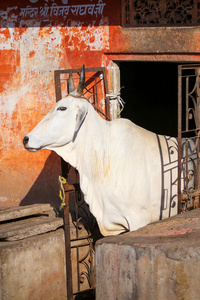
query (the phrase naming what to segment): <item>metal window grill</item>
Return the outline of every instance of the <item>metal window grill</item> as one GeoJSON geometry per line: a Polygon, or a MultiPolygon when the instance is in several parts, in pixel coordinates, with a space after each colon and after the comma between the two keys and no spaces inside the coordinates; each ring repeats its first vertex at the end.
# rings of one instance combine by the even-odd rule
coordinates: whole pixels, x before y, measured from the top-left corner
{"type": "MultiPolygon", "coordinates": [[[[63,178],[66,178],[67,182],[64,186],[65,194],[65,199],[66,205],[64,209],[65,238],[66,250],[67,295],[68,299],[73,299],[76,295],[78,296],[94,290],[95,286],[94,265],[94,241],[101,237],[96,221],[85,202],[79,186],[79,176],[77,171],[71,166],[61,159],[62,171],[63,178]],[[77,275],[75,279],[72,273],[77,275]],[[83,230],[84,227],[87,231],[83,230]]],[[[110,120],[110,108],[109,99],[106,95],[108,94],[108,88],[105,68],[85,68],[85,87],[83,95],[94,107],[101,116],[106,119],[110,120]]],[[[68,69],[66,70],[58,70],[54,71],[56,101],[58,101],[68,94],[68,84],[69,74],[71,73],[74,81],[75,89],[78,85],[81,69],[68,69]]]]}
{"type": "Polygon", "coordinates": [[[127,27],[164,26],[196,26],[200,24],[200,2],[197,0],[135,0],[127,0],[121,2],[122,16],[122,26],[127,27]]]}
{"type": "MultiPolygon", "coordinates": [[[[95,108],[102,116],[109,120],[110,118],[110,112],[109,99],[106,95],[108,94],[108,88],[106,72],[104,67],[97,68],[85,68],[86,78],[85,87],[83,95],[95,108]]],[[[54,71],[56,101],[58,101],[65,96],[68,92],[68,82],[69,74],[72,73],[73,79],[76,88],[79,81],[80,73],[80,69],[67,69],[65,70],[58,70],[54,71]]]]}
{"type": "Polygon", "coordinates": [[[200,145],[199,141],[200,131],[200,65],[180,65],[178,69],[178,186],[179,208],[179,212],[187,211],[200,206],[199,198],[200,194],[200,145]]]}

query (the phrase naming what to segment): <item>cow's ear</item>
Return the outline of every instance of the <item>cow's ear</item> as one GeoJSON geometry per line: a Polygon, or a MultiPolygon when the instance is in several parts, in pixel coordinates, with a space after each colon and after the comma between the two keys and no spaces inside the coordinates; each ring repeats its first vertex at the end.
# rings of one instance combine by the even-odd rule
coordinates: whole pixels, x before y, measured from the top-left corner
{"type": "Polygon", "coordinates": [[[75,129],[73,140],[74,141],[79,130],[84,121],[88,111],[87,108],[88,107],[84,105],[80,107],[78,107],[78,111],[76,116],[76,120],[75,129]]]}

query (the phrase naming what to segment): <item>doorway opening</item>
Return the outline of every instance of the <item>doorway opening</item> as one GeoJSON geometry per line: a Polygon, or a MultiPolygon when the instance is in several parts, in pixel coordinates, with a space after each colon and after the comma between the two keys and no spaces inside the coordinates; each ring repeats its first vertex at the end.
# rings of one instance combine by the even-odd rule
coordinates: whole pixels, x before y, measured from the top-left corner
{"type": "Polygon", "coordinates": [[[177,102],[178,96],[178,63],[162,62],[120,62],[120,75],[121,97],[126,103],[121,115],[122,118],[127,118],[136,124],[158,134],[173,136],[177,136],[177,124],[178,106],[177,102]]]}

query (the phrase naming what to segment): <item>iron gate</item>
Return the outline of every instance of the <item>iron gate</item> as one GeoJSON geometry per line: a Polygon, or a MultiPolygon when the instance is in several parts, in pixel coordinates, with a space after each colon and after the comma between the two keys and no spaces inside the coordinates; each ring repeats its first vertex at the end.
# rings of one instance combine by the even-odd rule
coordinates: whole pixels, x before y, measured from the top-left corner
{"type": "MultiPolygon", "coordinates": [[[[82,193],[79,186],[79,176],[77,171],[71,166],[61,159],[62,171],[62,175],[67,181],[64,185],[66,205],[64,209],[64,220],[65,232],[66,254],[67,298],[70,300],[77,295],[78,297],[81,293],[85,294],[93,290],[95,286],[94,269],[94,243],[101,235],[94,217],[90,212],[88,207],[84,200],[82,193]],[[73,223],[75,230],[75,238],[70,237],[70,224],[73,223]],[[72,271],[77,274],[76,282],[72,282],[72,271]],[[82,230],[83,225],[87,231],[87,235],[83,235],[82,230]],[[74,260],[71,262],[72,255],[74,260]]],[[[85,68],[85,87],[83,95],[94,107],[101,116],[105,119],[110,120],[110,107],[108,95],[108,88],[105,68],[101,68],[85,68]]],[[[54,71],[56,101],[58,101],[64,97],[69,93],[69,76],[73,77],[75,87],[77,87],[79,81],[81,69],[68,69],[66,70],[58,70],[54,71]]]]}
{"type": "Polygon", "coordinates": [[[199,198],[200,194],[200,152],[199,154],[200,147],[199,143],[200,129],[200,65],[180,65],[178,68],[178,190],[179,208],[179,212],[187,211],[200,206],[199,198]]]}

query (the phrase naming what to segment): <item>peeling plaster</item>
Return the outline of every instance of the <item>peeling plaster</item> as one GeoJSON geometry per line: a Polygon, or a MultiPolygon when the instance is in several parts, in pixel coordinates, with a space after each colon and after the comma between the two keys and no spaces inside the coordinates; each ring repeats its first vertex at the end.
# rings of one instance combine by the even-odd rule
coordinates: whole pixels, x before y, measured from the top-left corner
{"type": "Polygon", "coordinates": [[[2,33],[0,33],[0,50],[10,50],[12,49],[13,37],[13,30],[11,27],[10,30],[6,29],[1,30],[2,33]],[[10,38],[8,38],[6,32],[8,32],[8,30],[10,34],[10,38]]]}
{"type": "Polygon", "coordinates": [[[44,28],[43,29],[37,28],[28,28],[25,33],[21,37],[19,42],[20,52],[20,65],[22,73],[33,69],[46,72],[47,74],[49,70],[54,69],[59,66],[60,55],[62,55],[62,50],[59,46],[61,45],[62,39],[61,31],[57,28],[51,28],[51,30],[44,28]],[[36,54],[31,57],[29,53],[36,54]]]}
{"type": "MultiPolygon", "coordinates": [[[[19,17],[15,22],[17,12],[12,6],[13,12],[13,16],[7,11],[8,17],[1,26],[0,31],[0,52],[2,61],[1,68],[0,110],[1,126],[1,132],[0,139],[2,147],[0,150],[0,158],[1,164],[0,171],[1,191],[0,206],[13,205],[17,205],[35,182],[43,170],[49,177],[48,164],[53,164],[52,160],[46,164],[48,153],[42,153],[34,155],[34,157],[23,149],[22,140],[24,135],[34,127],[55,103],[54,84],[54,70],[65,68],[78,68],[84,62],[89,65],[101,66],[101,52],[105,50],[109,50],[109,22],[108,18],[99,15],[91,20],[85,19],[83,21],[77,21],[78,17],[74,16],[66,22],[64,26],[53,25],[45,23],[45,27],[41,27],[41,20],[22,20],[21,22],[19,17]],[[12,181],[11,186],[7,180],[8,176],[12,181]]],[[[57,182],[52,181],[49,194],[53,194],[57,182]]],[[[54,168],[60,169],[60,161],[58,160],[54,168]]],[[[4,12],[0,11],[0,18],[4,12]]],[[[102,100],[102,106],[106,105],[102,100]]],[[[56,201],[53,198],[49,201],[56,201]]]]}
{"type": "MultiPolygon", "coordinates": [[[[61,27],[41,28],[36,27],[32,28],[27,28],[21,35],[17,30],[10,28],[9,31],[9,38],[5,36],[8,35],[8,29],[2,30],[3,33],[0,36],[1,43],[0,44],[0,50],[8,49],[19,50],[20,56],[20,68],[18,68],[18,72],[15,76],[19,76],[23,86],[18,88],[18,92],[14,91],[8,87],[5,93],[1,95],[0,110],[3,108],[3,115],[7,114],[11,117],[18,101],[17,95],[18,93],[23,98],[29,89],[31,93],[31,89],[35,90],[35,85],[41,84],[47,86],[53,81],[53,70],[58,69],[60,64],[60,60],[64,55],[64,50],[61,46],[63,42],[63,35],[68,37],[67,49],[71,51],[75,50],[82,51],[86,50],[97,51],[109,48],[109,26],[101,26],[97,27],[93,25],[89,25],[88,27],[76,26],[77,22],[74,22],[74,27],[69,27],[64,30],[61,27]],[[2,99],[4,99],[4,106],[1,100],[2,99]]],[[[42,98],[42,101],[49,101],[48,98],[42,98]]]]}
{"type": "Polygon", "coordinates": [[[95,26],[96,21],[94,21],[90,24],[88,26],[84,26],[81,22],[74,21],[70,21],[68,25],[71,25],[66,28],[65,36],[68,36],[68,48],[72,51],[76,50],[81,51],[89,50],[90,51],[95,51],[108,50],[109,48],[109,25],[108,27],[109,22],[108,18],[102,18],[100,21],[98,26],[95,26]]]}
{"type": "Polygon", "coordinates": [[[16,91],[17,90],[9,90],[9,92],[2,93],[0,97],[0,108],[2,111],[3,116],[6,118],[8,117],[11,118],[13,113],[15,109],[19,99],[24,97],[28,91],[29,90],[29,86],[27,85],[20,88],[16,91]]]}
{"type": "Polygon", "coordinates": [[[109,50],[109,27],[107,26],[98,26],[90,25],[87,27],[77,26],[76,27],[74,23],[74,28],[70,27],[69,26],[65,34],[65,36],[69,36],[68,44],[68,48],[72,51],[76,50],[81,51],[87,50],[94,51],[99,51],[105,49],[109,50]]]}
{"type": "MultiPolygon", "coordinates": [[[[25,97],[27,92],[35,92],[35,86],[43,85],[47,87],[53,80],[53,70],[58,69],[63,50],[60,48],[62,37],[60,30],[56,28],[52,28],[51,31],[45,29],[35,28],[29,28],[20,36],[15,34],[15,49],[20,49],[20,66],[17,71],[14,77],[14,81],[16,82],[20,80],[21,84],[17,84],[17,90],[12,87],[10,87],[8,82],[5,92],[0,95],[0,109],[4,115],[11,117],[14,111],[19,99],[25,97]]],[[[6,46],[10,45],[11,46],[13,42],[13,34],[6,42],[6,46]]],[[[50,98],[46,97],[41,100],[44,102],[44,100],[48,102],[50,98]]],[[[11,47],[4,47],[4,49],[8,49],[11,47]]],[[[16,85],[14,82],[13,84],[16,89],[16,85]]]]}

